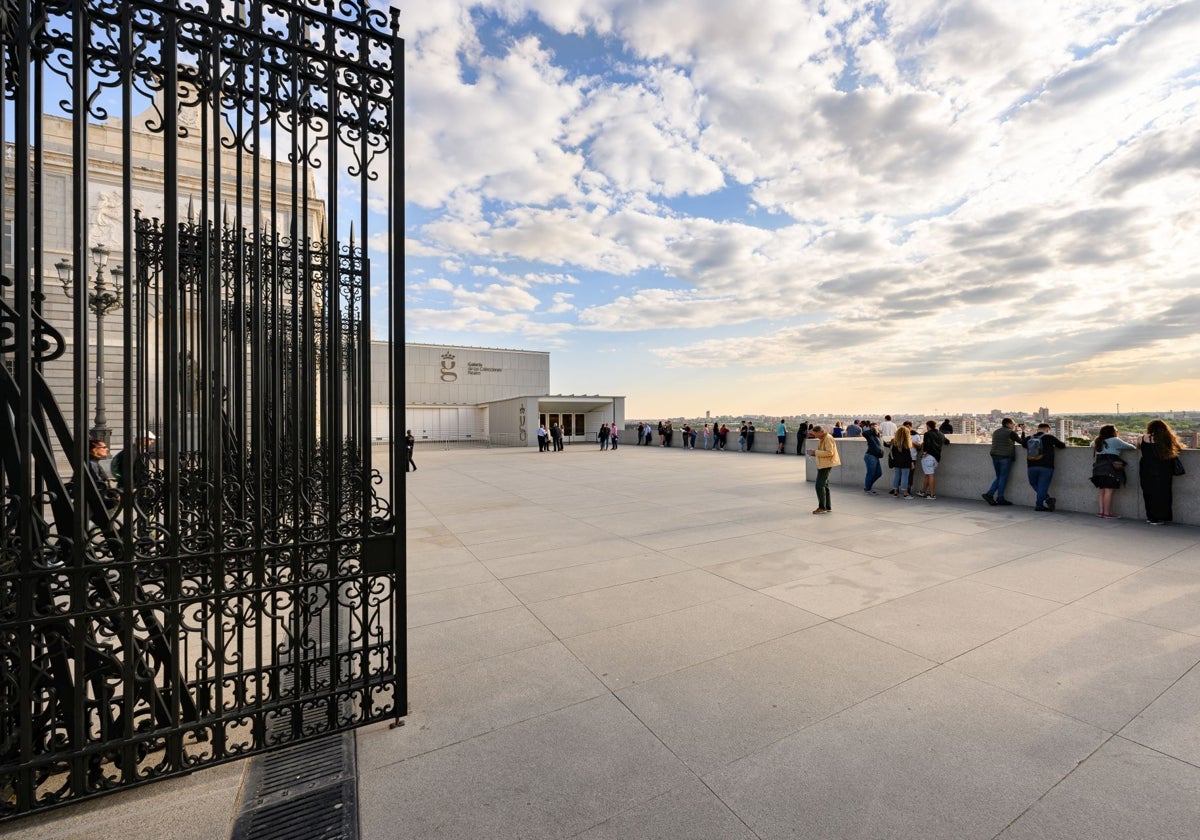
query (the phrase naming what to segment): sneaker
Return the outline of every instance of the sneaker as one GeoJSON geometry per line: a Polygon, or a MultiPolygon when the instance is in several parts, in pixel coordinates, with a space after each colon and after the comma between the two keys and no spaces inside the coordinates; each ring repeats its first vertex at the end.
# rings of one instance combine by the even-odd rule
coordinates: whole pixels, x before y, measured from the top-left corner
{"type": "Polygon", "coordinates": [[[1005,499],[998,499],[994,504],[1001,506],[1010,506],[1014,503],[1005,499]]]}
{"type": "Polygon", "coordinates": [[[1034,510],[1036,512],[1053,512],[1052,508],[1046,507],[1035,507],[1034,510]]]}
{"type": "Polygon", "coordinates": [[[1056,507],[1056,498],[1048,497],[1046,500],[1046,506],[1049,511],[1053,512],[1056,507]]]}
{"type": "Polygon", "coordinates": [[[923,498],[927,495],[926,494],[923,490],[919,490],[914,494],[917,496],[923,498]]]}
{"type": "Polygon", "coordinates": [[[1148,519],[1145,521],[1149,524],[1158,526],[1166,524],[1164,521],[1148,519]]]}
{"type": "Polygon", "coordinates": [[[899,495],[897,490],[893,488],[888,491],[889,495],[895,496],[899,495]]]}
{"type": "Polygon", "coordinates": [[[994,506],[1000,503],[989,494],[985,492],[980,495],[989,505],[994,506]]]}
{"type": "Polygon", "coordinates": [[[1111,514],[1104,514],[1102,515],[1104,518],[1111,519],[1119,519],[1120,517],[1119,515],[1111,514]]]}
{"type": "Polygon", "coordinates": [[[819,514],[824,514],[829,512],[829,510],[823,508],[813,509],[812,514],[816,515],[819,514]]]}
{"type": "Polygon", "coordinates": [[[930,494],[925,497],[929,500],[936,500],[936,495],[932,494],[930,494]]]}
{"type": "Polygon", "coordinates": [[[901,498],[908,500],[915,498],[913,495],[906,493],[901,496],[901,498]]]}
{"type": "Polygon", "coordinates": [[[867,489],[869,490],[864,490],[864,494],[871,495],[878,495],[877,492],[872,489],[867,489]]]}

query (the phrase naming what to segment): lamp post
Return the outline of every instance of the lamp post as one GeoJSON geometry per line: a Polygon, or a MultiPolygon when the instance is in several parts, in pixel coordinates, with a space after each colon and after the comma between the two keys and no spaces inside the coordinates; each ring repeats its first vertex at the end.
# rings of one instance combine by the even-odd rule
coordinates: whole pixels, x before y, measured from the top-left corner
{"type": "MultiPolygon", "coordinates": [[[[105,275],[110,253],[103,245],[97,245],[91,249],[92,258],[96,269],[93,289],[88,296],[88,308],[94,313],[96,321],[96,406],[93,428],[88,432],[91,437],[103,440],[107,444],[111,442],[111,430],[108,426],[105,407],[105,391],[103,321],[105,315],[112,310],[120,307],[124,270],[118,265],[108,270],[112,283],[112,290],[108,286],[105,275]]],[[[73,290],[72,277],[74,268],[66,258],[55,264],[60,282],[69,298],[73,290]]]]}

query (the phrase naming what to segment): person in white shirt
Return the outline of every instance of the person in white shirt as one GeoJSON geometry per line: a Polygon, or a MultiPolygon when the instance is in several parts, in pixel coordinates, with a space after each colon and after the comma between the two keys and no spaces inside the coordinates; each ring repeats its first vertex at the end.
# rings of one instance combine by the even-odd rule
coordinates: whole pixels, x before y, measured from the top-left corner
{"type": "Polygon", "coordinates": [[[884,421],[879,424],[879,432],[885,445],[890,444],[890,440],[894,437],[897,426],[892,420],[891,415],[885,415],[884,421]]]}

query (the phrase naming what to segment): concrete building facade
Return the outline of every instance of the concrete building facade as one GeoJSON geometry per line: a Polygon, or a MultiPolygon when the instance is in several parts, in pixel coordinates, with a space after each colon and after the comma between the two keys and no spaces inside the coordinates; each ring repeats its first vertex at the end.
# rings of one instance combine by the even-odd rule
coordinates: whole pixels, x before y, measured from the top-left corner
{"type": "MultiPolygon", "coordinates": [[[[406,343],[404,355],[404,426],[411,431],[418,442],[483,442],[494,445],[537,446],[537,426],[559,424],[567,443],[580,443],[594,439],[603,422],[624,426],[624,396],[550,395],[550,353],[543,351],[406,343]]],[[[378,364],[373,390],[375,429],[388,429],[387,416],[392,403],[384,396],[390,393],[384,364],[378,364]]],[[[371,349],[378,359],[386,360],[387,343],[376,342],[371,349]]]]}

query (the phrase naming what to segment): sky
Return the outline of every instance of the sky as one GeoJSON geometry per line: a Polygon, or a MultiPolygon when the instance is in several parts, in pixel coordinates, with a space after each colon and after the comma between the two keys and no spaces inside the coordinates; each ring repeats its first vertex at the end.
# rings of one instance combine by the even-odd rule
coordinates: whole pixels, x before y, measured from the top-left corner
{"type": "Polygon", "coordinates": [[[1156,3],[1082,0],[856,2],[852,0],[503,0],[489,3],[440,0],[400,5],[405,52],[405,341],[550,351],[552,393],[625,395],[627,417],[916,411],[944,414],[1047,407],[1056,412],[1200,409],[1200,0],[1156,3]]]}

